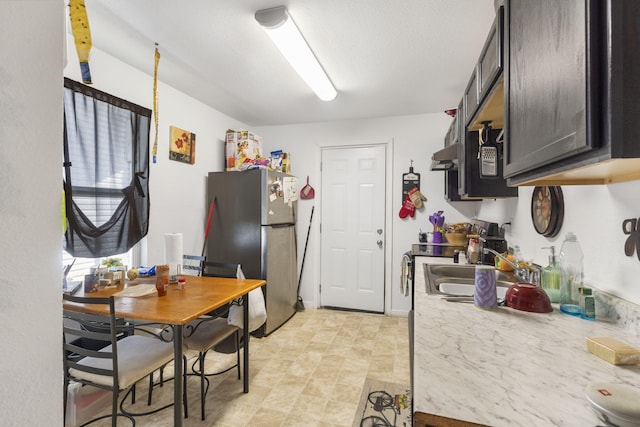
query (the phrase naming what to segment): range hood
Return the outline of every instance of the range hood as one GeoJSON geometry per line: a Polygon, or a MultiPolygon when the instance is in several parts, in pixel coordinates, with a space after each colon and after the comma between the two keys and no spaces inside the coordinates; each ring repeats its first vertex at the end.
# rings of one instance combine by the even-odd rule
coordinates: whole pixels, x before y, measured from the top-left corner
{"type": "Polygon", "coordinates": [[[456,143],[446,147],[443,149],[433,153],[432,158],[431,169],[432,171],[441,170],[456,170],[458,167],[458,151],[460,144],[456,143]]]}

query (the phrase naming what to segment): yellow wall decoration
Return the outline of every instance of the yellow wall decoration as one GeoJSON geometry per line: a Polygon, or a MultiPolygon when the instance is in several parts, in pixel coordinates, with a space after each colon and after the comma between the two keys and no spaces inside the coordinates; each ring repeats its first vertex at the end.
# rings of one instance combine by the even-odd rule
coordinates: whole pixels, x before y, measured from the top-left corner
{"type": "Polygon", "coordinates": [[[157,79],[158,67],[160,58],[160,54],[156,42],[155,54],[153,82],[153,107],[154,123],[155,129],[154,142],[152,148],[152,155],[153,163],[157,163],[157,156],[158,134],[158,110],[157,87],[157,79]]]}
{"type": "Polygon", "coordinates": [[[87,84],[91,84],[92,82],[89,64],[89,58],[92,45],[91,35],[89,23],[84,0],[69,0],[69,10],[71,27],[80,64],[82,79],[83,83],[87,84]]]}

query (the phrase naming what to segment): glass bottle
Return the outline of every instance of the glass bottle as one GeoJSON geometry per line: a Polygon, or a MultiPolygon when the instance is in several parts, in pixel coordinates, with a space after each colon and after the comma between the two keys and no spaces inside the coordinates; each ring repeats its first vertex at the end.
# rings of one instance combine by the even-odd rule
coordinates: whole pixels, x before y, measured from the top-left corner
{"type": "Polygon", "coordinates": [[[156,265],[156,287],[158,294],[158,296],[162,296],[166,295],[169,284],[169,265],[163,265],[156,265]]]}
{"type": "Polygon", "coordinates": [[[524,262],[524,258],[520,248],[519,245],[514,245],[513,253],[514,259],[514,264],[519,267],[521,267],[524,262]]]}
{"type": "Polygon", "coordinates": [[[562,271],[561,281],[560,304],[561,311],[568,314],[576,315],[580,315],[579,298],[579,290],[582,286],[583,278],[583,252],[575,234],[571,232],[568,232],[561,247],[559,260],[562,271]]]}

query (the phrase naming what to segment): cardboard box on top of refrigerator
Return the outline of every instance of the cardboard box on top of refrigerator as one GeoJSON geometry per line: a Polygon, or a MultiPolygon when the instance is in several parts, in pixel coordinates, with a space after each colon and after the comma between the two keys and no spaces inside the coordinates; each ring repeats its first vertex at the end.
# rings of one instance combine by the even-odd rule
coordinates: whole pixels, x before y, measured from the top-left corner
{"type": "Polygon", "coordinates": [[[226,163],[226,168],[228,171],[235,170],[241,170],[246,169],[246,164],[254,161],[262,157],[262,138],[252,132],[244,130],[240,131],[228,130],[226,134],[226,147],[225,151],[226,163]]]}

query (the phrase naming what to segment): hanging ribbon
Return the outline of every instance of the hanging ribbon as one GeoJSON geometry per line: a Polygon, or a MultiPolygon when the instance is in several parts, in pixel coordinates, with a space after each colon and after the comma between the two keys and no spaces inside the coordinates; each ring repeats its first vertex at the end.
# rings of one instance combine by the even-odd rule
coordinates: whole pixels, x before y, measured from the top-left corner
{"type": "Polygon", "coordinates": [[[89,58],[92,45],[90,29],[84,0],[70,0],[69,5],[70,21],[80,65],[82,80],[84,84],[92,84],[89,62],[89,58]]]}
{"type": "Polygon", "coordinates": [[[154,71],[153,94],[153,107],[154,121],[155,129],[154,142],[152,149],[153,163],[157,163],[157,156],[158,134],[158,118],[157,85],[157,76],[158,68],[160,57],[160,53],[158,49],[158,45],[156,42],[155,55],[154,71]]]}

